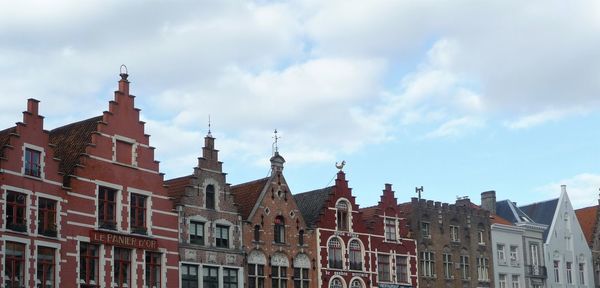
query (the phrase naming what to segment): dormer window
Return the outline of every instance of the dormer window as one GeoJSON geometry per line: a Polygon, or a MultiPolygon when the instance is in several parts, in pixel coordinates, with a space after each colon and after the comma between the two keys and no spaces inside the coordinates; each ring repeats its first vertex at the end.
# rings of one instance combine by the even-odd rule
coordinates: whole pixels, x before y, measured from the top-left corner
{"type": "Polygon", "coordinates": [[[25,168],[24,173],[29,176],[36,177],[41,177],[41,152],[37,150],[26,148],[25,151],[25,168]]]}
{"type": "Polygon", "coordinates": [[[205,190],[206,193],[205,194],[206,199],[205,200],[205,205],[207,209],[215,209],[215,190],[214,185],[208,185],[205,190]]]}
{"type": "Polygon", "coordinates": [[[275,218],[274,229],[274,239],[275,243],[285,243],[285,224],[284,219],[282,216],[278,216],[275,218]]]}
{"type": "Polygon", "coordinates": [[[348,210],[349,207],[348,202],[344,201],[339,201],[336,206],[337,214],[336,212],[337,220],[337,230],[346,231],[348,231],[349,227],[348,222],[349,211],[348,210]]]}

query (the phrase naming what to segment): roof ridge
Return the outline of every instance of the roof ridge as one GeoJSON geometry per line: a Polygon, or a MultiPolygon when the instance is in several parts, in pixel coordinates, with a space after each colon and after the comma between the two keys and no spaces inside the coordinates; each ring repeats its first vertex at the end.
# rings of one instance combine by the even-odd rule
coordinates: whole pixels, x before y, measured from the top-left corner
{"type": "Polygon", "coordinates": [[[194,176],[194,174],[189,174],[191,175],[187,175],[174,178],[168,179],[163,182],[166,182],[170,181],[179,180],[185,178],[194,176]]]}
{"type": "Polygon", "coordinates": [[[85,123],[86,123],[91,120],[97,119],[101,119],[103,117],[101,114],[100,116],[96,116],[86,119],[71,123],[69,123],[65,125],[57,127],[49,131],[51,133],[57,130],[70,128],[73,126],[79,125],[85,123]]]}
{"type": "Polygon", "coordinates": [[[328,186],[321,188],[307,191],[299,193],[294,194],[294,196],[302,195],[310,193],[314,193],[316,192],[323,191],[323,190],[335,187],[335,185],[331,185],[333,186],[328,186]]]}
{"type": "Polygon", "coordinates": [[[234,185],[233,185],[229,188],[232,189],[246,185],[252,184],[266,180],[267,180],[271,177],[269,176],[270,177],[266,177],[254,180],[249,181],[234,185]]]}
{"type": "Polygon", "coordinates": [[[519,206],[517,206],[518,208],[530,206],[538,204],[545,203],[557,200],[559,200],[559,197],[555,198],[553,198],[548,200],[535,202],[525,205],[519,206]]]}

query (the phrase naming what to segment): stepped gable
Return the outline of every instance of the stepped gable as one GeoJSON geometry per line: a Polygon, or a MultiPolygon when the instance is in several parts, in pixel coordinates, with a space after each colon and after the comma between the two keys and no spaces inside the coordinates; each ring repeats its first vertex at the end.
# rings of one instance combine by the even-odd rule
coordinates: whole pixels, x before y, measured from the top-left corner
{"type": "Polygon", "coordinates": [[[591,248],[593,246],[594,236],[594,232],[596,228],[597,222],[598,205],[579,209],[575,211],[576,215],[585,237],[588,244],[591,248]]]}
{"type": "Polygon", "coordinates": [[[174,199],[175,204],[179,204],[185,195],[186,186],[187,187],[191,185],[191,179],[195,177],[192,175],[184,176],[164,181],[164,182],[167,187],[168,192],[170,197],[174,199]]]}
{"type": "Polygon", "coordinates": [[[319,219],[326,202],[329,197],[333,192],[334,186],[324,188],[315,190],[301,193],[293,195],[295,201],[306,223],[309,228],[314,228],[319,219]]]}
{"type": "MultiPolygon", "coordinates": [[[[541,202],[534,203],[524,206],[518,207],[533,220],[537,223],[548,225],[549,228],[552,223],[553,219],[558,203],[558,198],[550,200],[541,202]]],[[[547,236],[550,229],[546,229],[543,236],[545,241],[547,238],[547,236]]]]}
{"type": "Polygon", "coordinates": [[[259,197],[261,193],[268,183],[270,177],[266,177],[261,179],[260,179],[236,185],[231,187],[230,190],[231,193],[234,197],[235,201],[239,208],[239,211],[241,215],[243,220],[247,220],[259,197]]]}
{"type": "Polygon", "coordinates": [[[98,116],[89,119],[56,128],[50,131],[50,142],[54,149],[55,157],[61,160],[59,166],[59,172],[66,176],[74,174],[74,170],[80,163],[79,157],[86,153],[86,148],[88,145],[92,145],[92,134],[98,130],[98,123],[102,121],[103,116],[98,116]]]}
{"type": "Polygon", "coordinates": [[[13,127],[0,131],[0,158],[4,157],[4,150],[9,144],[11,135],[15,135],[16,131],[16,126],[13,126],[13,127]]]}

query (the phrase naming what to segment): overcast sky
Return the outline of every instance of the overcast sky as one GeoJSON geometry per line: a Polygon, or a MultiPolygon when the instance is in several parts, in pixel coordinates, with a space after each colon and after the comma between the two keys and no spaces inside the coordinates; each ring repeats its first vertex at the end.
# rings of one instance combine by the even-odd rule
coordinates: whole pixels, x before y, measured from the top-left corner
{"type": "Polygon", "coordinates": [[[410,201],[416,186],[424,186],[423,198],[453,203],[457,196],[468,196],[477,204],[483,191],[496,190],[498,200],[509,199],[524,204],[558,197],[561,183],[565,185],[576,208],[597,204],[600,179],[600,1],[317,1],[55,1],[0,1],[0,127],[5,128],[20,120],[28,98],[40,99],[47,130],[106,111],[118,81],[119,65],[128,65],[131,87],[157,155],[167,179],[190,174],[202,147],[210,114],[213,132],[230,183],[236,184],[268,175],[274,128],[280,132],[279,150],[287,161],[284,173],[294,194],[327,186],[336,174],[335,161],[346,160],[346,176],[361,207],[376,205],[385,183],[393,183],[399,202],[410,201]]]}

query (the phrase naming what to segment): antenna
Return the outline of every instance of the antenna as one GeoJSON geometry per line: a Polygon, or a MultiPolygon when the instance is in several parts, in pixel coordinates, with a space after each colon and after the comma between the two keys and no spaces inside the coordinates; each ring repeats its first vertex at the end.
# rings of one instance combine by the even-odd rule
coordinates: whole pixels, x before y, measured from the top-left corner
{"type": "Polygon", "coordinates": [[[415,187],[415,193],[419,194],[418,195],[418,199],[421,200],[421,194],[424,190],[423,186],[419,187],[415,187]]]}

